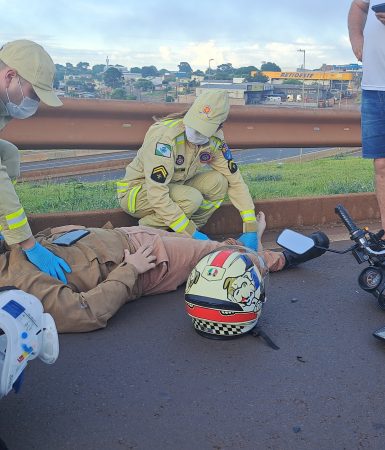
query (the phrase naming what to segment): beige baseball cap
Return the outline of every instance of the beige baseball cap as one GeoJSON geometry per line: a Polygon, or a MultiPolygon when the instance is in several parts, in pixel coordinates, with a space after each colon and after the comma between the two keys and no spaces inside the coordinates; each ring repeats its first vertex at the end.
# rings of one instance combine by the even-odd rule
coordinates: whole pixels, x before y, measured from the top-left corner
{"type": "Polygon", "coordinates": [[[53,83],[55,72],[55,66],[51,58],[43,47],[32,41],[26,40],[16,40],[6,43],[0,50],[0,60],[4,62],[9,67],[17,71],[19,75],[32,85],[35,92],[42,102],[50,106],[61,106],[62,103],[53,90],[53,83]]]}
{"type": "Polygon", "coordinates": [[[230,109],[228,93],[224,90],[216,90],[212,89],[205,92],[198,96],[184,117],[183,122],[186,126],[194,129],[206,137],[210,137],[215,134],[220,124],[226,121],[230,109]]]}

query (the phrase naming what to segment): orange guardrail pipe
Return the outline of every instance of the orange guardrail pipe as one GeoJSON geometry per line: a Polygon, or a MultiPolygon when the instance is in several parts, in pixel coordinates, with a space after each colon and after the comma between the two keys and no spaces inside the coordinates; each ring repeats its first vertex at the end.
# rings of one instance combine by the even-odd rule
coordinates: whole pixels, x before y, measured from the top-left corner
{"type": "MultiPolygon", "coordinates": [[[[51,108],[41,105],[37,114],[29,120],[12,120],[1,133],[1,139],[9,140],[22,149],[138,149],[141,145],[147,129],[154,122],[153,117],[162,117],[168,114],[186,109],[190,106],[183,104],[149,103],[109,100],[63,99],[64,106],[57,108],[51,108]]],[[[361,145],[360,115],[358,111],[305,109],[280,107],[232,106],[229,117],[224,127],[227,142],[233,148],[292,147],[353,147],[361,145]]]]}

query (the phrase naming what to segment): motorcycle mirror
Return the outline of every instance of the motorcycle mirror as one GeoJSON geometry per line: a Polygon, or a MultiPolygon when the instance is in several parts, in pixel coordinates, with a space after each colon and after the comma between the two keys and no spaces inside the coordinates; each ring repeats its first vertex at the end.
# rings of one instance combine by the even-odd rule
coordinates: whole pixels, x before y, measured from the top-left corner
{"type": "Polygon", "coordinates": [[[282,247],[296,254],[301,255],[305,253],[312,248],[315,247],[314,241],[310,238],[299,233],[289,229],[285,229],[279,235],[276,242],[282,247]]]}

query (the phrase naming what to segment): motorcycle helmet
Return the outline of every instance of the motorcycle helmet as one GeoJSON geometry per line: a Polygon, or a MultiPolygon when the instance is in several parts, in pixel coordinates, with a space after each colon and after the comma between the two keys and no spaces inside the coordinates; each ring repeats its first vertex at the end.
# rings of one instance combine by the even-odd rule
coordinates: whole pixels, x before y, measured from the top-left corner
{"type": "Polygon", "coordinates": [[[17,392],[23,380],[23,374],[28,362],[38,357],[47,364],[53,364],[57,359],[59,352],[59,344],[57,331],[54,320],[50,314],[44,313],[42,304],[36,297],[13,287],[0,287],[0,398],[8,394],[13,389],[17,392]]]}
{"type": "Polygon", "coordinates": [[[192,271],[186,283],[185,297],[186,311],[192,319],[193,326],[198,333],[205,337],[217,339],[235,338],[249,332],[255,327],[262,312],[262,306],[265,301],[265,282],[267,274],[266,266],[261,256],[249,249],[241,246],[232,246],[218,249],[210,253],[201,259],[192,271]]]}

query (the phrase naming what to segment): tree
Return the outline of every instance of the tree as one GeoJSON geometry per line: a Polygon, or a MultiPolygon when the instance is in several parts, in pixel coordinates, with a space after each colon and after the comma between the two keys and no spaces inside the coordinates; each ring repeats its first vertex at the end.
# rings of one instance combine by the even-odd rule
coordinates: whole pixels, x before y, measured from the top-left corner
{"type": "Polygon", "coordinates": [[[141,73],[142,71],[143,70],[139,67],[131,67],[130,69],[130,73],[141,73]]]}
{"type": "Polygon", "coordinates": [[[151,65],[152,66],[143,66],[141,70],[142,77],[145,78],[151,76],[157,76],[158,74],[158,72],[155,66],[151,65]]]}
{"type": "Polygon", "coordinates": [[[233,78],[233,74],[229,72],[221,72],[217,71],[214,75],[213,79],[214,78],[216,80],[231,80],[233,78]]]}
{"type": "Polygon", "coordinates": [[[58,64],[55,64],[55,81],[57,84],[64,79],[64,76],[66,72],[66,67],[62,65],[58,64]]]}
{"type": "Polygon", "coordinates": [[[197,70],[191,73],[193,74],[191,75],[204,76],[204,72],[201,70],[197,70]]]}
{"type": "Polygon", "coordinates": [[[143,91],[149,91],[153,90],[154,86],[152,82],[149,80],[143,79],[143,78],[138,80],[134,83],[134,87],[143,91]]]}
{"type": "Polygon", "coordinates": [[[169,70],[163,68],[159,70],[158,73],[159,75],[163,75],[170,72],[169,70]]]}
{"type": "Polygon", "coordinates": [[[87,62],[79,62],[76,66],[79,71],[80,72],[82,73],[86,73],[87,72],[89,67],[89,63],[87,62]]]}
{"type": "Polygon", "coordinates": [[[243,66],[234,70],[234,77],[245,78],[247,78],[251,76],[251,72],[259,70],[254,66],[243,66]]]}
{"type": "Polygon", "coordinates": [[[128,96],[126,90],[123,88],[116,88],[118,89],[114,89],[111,94],[111,99],[123,100],[127,100],[128,98],[128,96]]]}
{"type": "Polygon", "coordinates": [[[75,74],[76,72],[75,68],[74,67],[71,63],[67,62],[65,65],[66,69],[66,73],[67,75],[71,74],[75,74]]]}
{"type": "Polygon", "coordinates": [[[281,70],[281,69],[277,64],[270,62],[266,62],[261,65],[261,71],[276,71],[280,72],[281,70]]]}
{"type": "Polygon", "coordinates": [[[187,62],[180,62],[178,66],[179,72],[183,72],[189,74],[191,74],[193,72],[191,67],[189,63],[187,62]]]}
{"type": "Polygon", "coordinates": [[[247,81],[252,82],[260,82],[264,83],[268,81],[268,77],[264,75],[259,71],[258,70],[255,76],[251,76],[251,75],[246,78],[247,81]]]}
{"type": "Polygon", "coordinates": [[[105,67],[105,65],[103,64],[96,64],[98,65],[94,65],[91,70],[93,76],[96,77],[104,71],[105,67]]]}
{"type": "Polygon", "coordinates": [[[233,73],[234,71],[234,69],[231,63],[226,63],[217,66],[217,71],[221,73],[233,73]]]}
{"type": "Polygon", "coordinates": [[[104,72],[103,79],[105,85],[112,88],[117,88],[122,86],[123,84],[123,77],[120,71],[114,67],[110,67],[104,72]]]}

